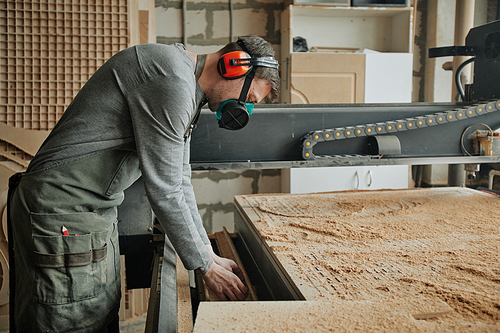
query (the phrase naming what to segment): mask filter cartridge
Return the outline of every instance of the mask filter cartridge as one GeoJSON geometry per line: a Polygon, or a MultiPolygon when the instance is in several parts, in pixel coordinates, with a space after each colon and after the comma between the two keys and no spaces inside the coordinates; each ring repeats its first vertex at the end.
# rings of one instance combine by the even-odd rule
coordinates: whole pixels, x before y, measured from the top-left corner
{"type": "Polygon", "coordinates": [[[247,103],[237,100],[231,99],[233,100],[228,100],[222,103],[221,104],[216,111],[216,116],[218,120],[220,128],[224,128],[230,130],[237,130],[241,129],[246,126],[249,120],[249,116],[253,113],[254,103],[247,103]]]}

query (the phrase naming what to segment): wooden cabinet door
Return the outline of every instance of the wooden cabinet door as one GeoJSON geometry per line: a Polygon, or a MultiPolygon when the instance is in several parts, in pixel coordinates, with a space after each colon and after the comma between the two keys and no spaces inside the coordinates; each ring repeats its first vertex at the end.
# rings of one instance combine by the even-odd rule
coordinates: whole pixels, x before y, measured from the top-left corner
{"type": "Polygon", "coordinates": [[[364,188],[363,179],[363,166],[359,167],[321,167],[284,169],[288,172],[282,172],[282,177],[288,177],[288,179],[282,179],[282,182],[287,180],[289,181],[288,188],[284,188],[287,186],[282,186],[282,191],[286,193],[311,193],[318,192],[339,191],[364,188]]]}
{"type": "Polygon", "coordinates": [[[287,193],[307,193],[337,191],[352,190],[402,189],[409,187],[408,174],[409,176],[409,169],[407,165],[397,165],[395,166],[372,166],[326,167],[299,168],[285,169],[282,170],[282,192],[287,193]]]}
{"type": "Polygon", "coordinates": [[[355,103],[364,103],[365,54],[348,54],[326,53],[310,52],[308,53],[291,53],[291,65],[290,82],[291,80],[290,101],[292,104],[355,103]]]}

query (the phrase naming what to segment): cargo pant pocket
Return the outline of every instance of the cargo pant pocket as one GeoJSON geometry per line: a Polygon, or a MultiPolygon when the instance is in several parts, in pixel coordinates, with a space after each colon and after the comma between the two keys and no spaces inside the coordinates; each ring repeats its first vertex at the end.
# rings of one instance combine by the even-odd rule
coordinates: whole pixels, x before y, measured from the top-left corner
{"type": "Polygon", "coordinates": [[[97,232],[92,232],[85,234],[57,235],[33,235],[35,279],[34,301],[43,304],[64,304],[91,298],[99,294],[106,285],[107,271],[107,240],[108,230],[97,232]]]}

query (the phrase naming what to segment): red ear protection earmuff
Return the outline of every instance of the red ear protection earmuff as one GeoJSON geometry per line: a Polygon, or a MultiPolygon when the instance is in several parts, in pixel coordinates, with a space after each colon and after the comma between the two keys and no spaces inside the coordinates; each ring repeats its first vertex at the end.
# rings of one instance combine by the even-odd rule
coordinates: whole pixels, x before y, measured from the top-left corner
{"type": "Polygon", "coordinates": [[[272,56],[264,57],[255,57],[251,55],[240,40],[237,42],[244,51],[232,51],[224,54],[219,58],[217,66],[218,73],[224,78],[228,80],[238,79],[245,76],[243,87],[238,100],[232,99],[227,100],[220,104],[216,111],[216,115],[219,122],[220,127],[231,130],[237,130],[245,127],[253,110],[253,103],[246,100],[253,78],[258,67],[265,67],[278,69],[279,64],[272,56]]]}
{"type": "Polygon", "coordinates": [[[250,63],[251,56],[247,53],[243,51],[233,51],[224,54],[220,57],[218,62],[217,69],[221,76],[227,79],[235,79],[240,78],[244,76],[251,70],[252,66],[250,63]]]}
{"type": "Polygon", "coordinates": [[[245,76],[255,67],[266,67],[278,69],[278,62],[272,57],[255,57],[244,51],[232,51],[222,55],[219,59],[217,66],[217,70],[221,76],[228,80],[237,79],[245,76]]]}

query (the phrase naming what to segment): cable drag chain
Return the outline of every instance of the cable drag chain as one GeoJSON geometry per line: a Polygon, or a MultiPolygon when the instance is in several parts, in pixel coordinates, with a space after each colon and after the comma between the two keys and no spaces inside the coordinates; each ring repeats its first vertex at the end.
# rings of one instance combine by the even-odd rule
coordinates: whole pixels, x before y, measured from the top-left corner
{"type": "Polygon", "coordinates": [[[302,153],[302,157],[306,160],[326,159],[331,160],[335,160],[341,164],[349,164],[344,160],[352,157],[361,158],[362,155],[315,155],[313,151],[313,147],[320,142],[340,140],[393,133],[400,132],[434,126],[438,126],[479,116],[500,110],[500,100],[484,103],[471,105],[466,107],[443,112],[439,112],[427,115],[375,123],[371,123],[359,125],[348,126],[319,130],[312,131],[302,137],[301,141],[302,153]]]}

